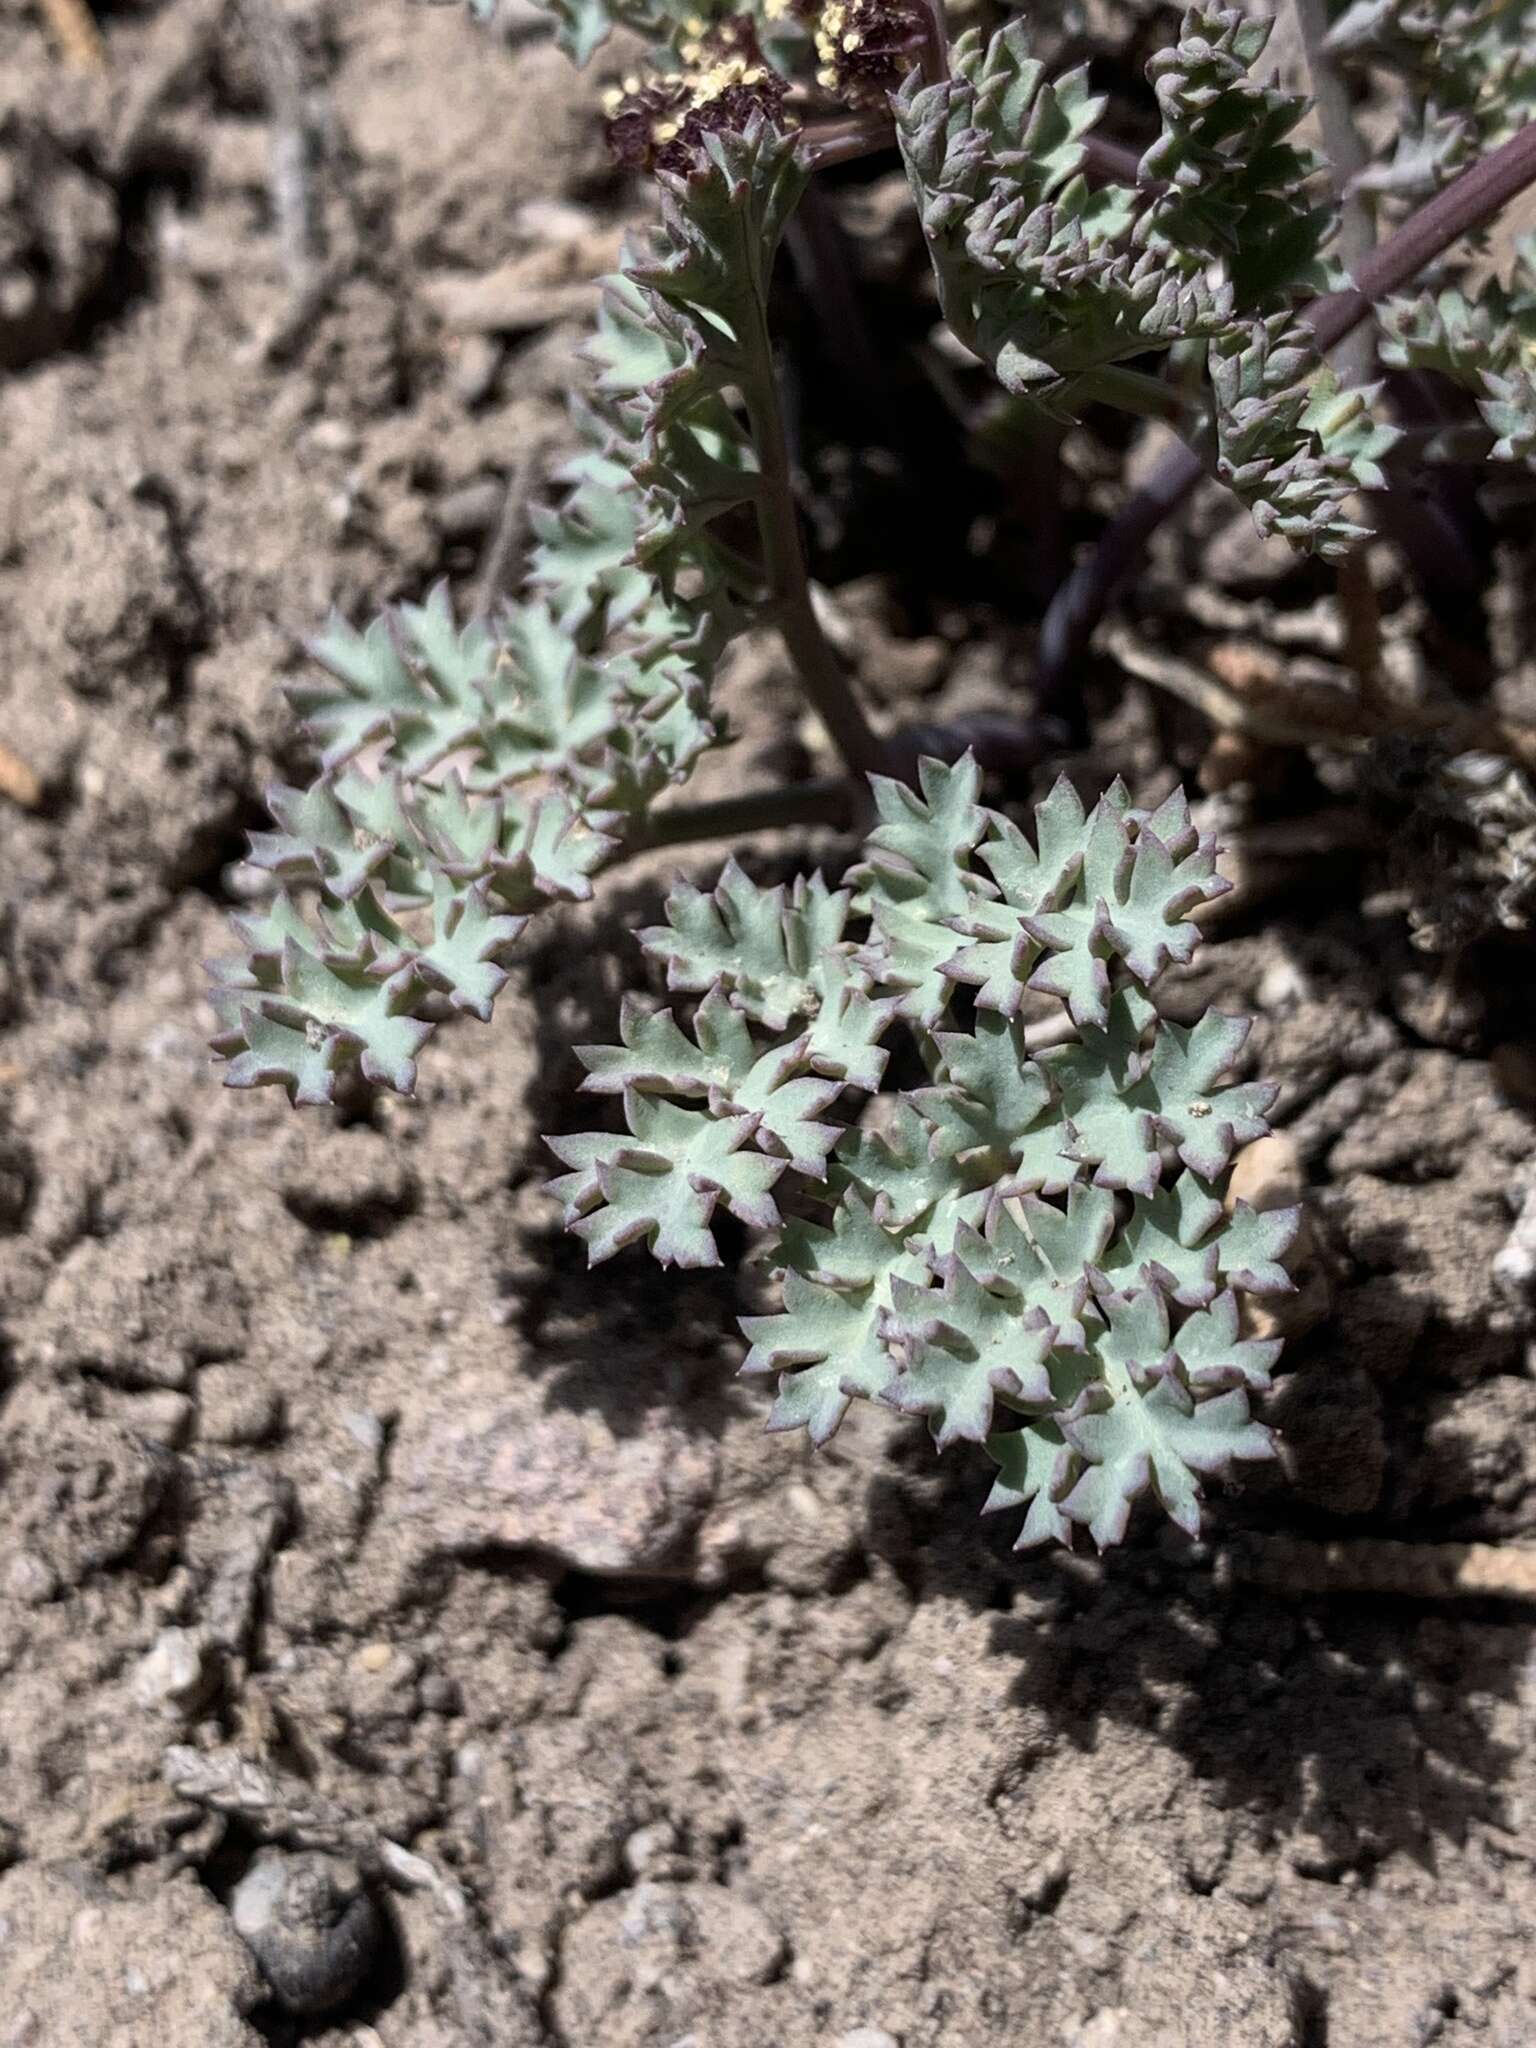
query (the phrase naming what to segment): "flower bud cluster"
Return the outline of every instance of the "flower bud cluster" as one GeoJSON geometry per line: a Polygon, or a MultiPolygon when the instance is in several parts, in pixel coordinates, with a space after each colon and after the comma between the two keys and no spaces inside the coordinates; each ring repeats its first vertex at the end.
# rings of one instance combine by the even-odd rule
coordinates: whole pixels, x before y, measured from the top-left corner
{"type": "Polygon", "coordinates": [[[678,52],[680,67],[676,71],[632,74],[604,95],[607,140],[617,159],[630,169],[686,174],[698,161],[706,134],[717,132],[742,133],[755,115],[780,128],[790,125],[784,111],[787,83],[763,58],[751,19],[738,15],[707,24],[701,18],[690,21],[678,52]]]}

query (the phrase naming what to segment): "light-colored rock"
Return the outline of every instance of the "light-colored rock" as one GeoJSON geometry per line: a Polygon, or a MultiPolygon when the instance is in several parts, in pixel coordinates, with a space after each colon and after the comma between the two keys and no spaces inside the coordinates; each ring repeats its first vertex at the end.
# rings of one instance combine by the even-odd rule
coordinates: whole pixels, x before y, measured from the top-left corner
{"type": "MultiPolygon", "coordinates": [[[[1259,1338],[1281,1337],[1292,1341],[1323,1322],[1333,1305],[1333,1280],[1304,1205],[1297,1235],[1284,1261],[1296,1288],[1288,1295],[1243,1298],[1241,1302],[1245,1332],[1259,1338]]],[[[1285,1132],[1272,1132],[1240,1148],[1234,1159],[1227,1191],[1227,1208],[1241,1200],[1260,1213],[1303,1203],[1305,1176],[1295,1144],[1285,1132]]]]}
{"type": "Polygon", "coordinates": [[[1536,1174],[1528,1170],[1510,1192],[1513,1205],[1518,1204],[1517,1214],[1509,1235],[1492,1263],[1493,1278],[1511,1300],[1520,1305],[1536,1304],[1536,1174]]]}
{"type": "Polygon", "coordinates": [[[17,1551],[6,1566],[4,1584],[6,1592],[26,1606],[41,1605],[53,1597],[58,1589],[57,1575],[46,1561],[30,1551],[17,1551]]]}
{"type": "MultiPolygon", "coordinates": [[[[741,1894],[716,1884],[642,1882],[627,1892],[598,1902],[564,1931],[560,1983],[553,2000],[556,2021],[565,2038],[638,2048],[641,2042],[684,2036],[691,2023],[727,2011],[756,2013],[756,2003],[779,1977],[788,1954],[784,1936],[768,1917],[741,1894]]],[[[727,2023],[719,2034],[707,2027],[704,2038],[743,2039],[741,2028],[727,2023]]]]}
{"type": "Polygon", "coordinates": [[[134,1671],[133,1690],[136,1701],[146,1709],[174,1718],[191,1718],[207,1697],[216,1676],[216,1663],[205,1632],[199,1629],[165,1628],[134,1671]]]}
{"type": "Polygon", "coordinates": [[[190,1873],[137,1897],[123,1897],[72,1865],[28,1863],[0,1875],[0,2031],[0,2040],[26,2048],[239,2048],[259,2048],[260,2037],[244,2020],[262,1995],[257,1971],[227,1916],[190,1873]]]}
{"type": "Polygon", "coordinates": [[[278,2001],[291,2013],[312,2014],[331,2010],[352,1994],[368,1971],[382,1937],[382,1918],[354,1866],[342,1859],[314,1852],[291,1853],[270,1847],[258,1853],[230,1896],[230,1912],[236,1930],[248,1945],[278,2001]]]}
{"type": "Polygon", "coordinates": [[[643,1876],[659,1863],[665,1863],[674,1856],[677,1846],[677,1830],[670,1820],[655,1822],[634,1831],[626,1840],[623,1847],[624,1865],[633,1877],[643,1876]]]}
{"type": "Polygon", "coordinates": [[[787,1955],[784,1937],[767,1915],[740,1893],[719,1885],[700,1884],[678,1887],[685,1895],[695,1949],[708,1956],[711,1972],[723,1982],[742,1987],[767,1985],[780,1973],[787,1955]]]}
{"type": "Polygon", "coordinates": [[[389,1514],[413,1520],[423,1542],[438,1551],[475,1550],[491,1545],[542,1552],[576,1568],[603,1574],[691,1577],[695,1569],[694,1536],[715,1491],[717,1454],[713,1443],[678,1426],[663,1409],[636,1413],[633,1428],[620,1432],[599,1412],[551,1405],[538,1382],[486,1376],[466,1383],[456,1377],[422,1387],[400,1420],[389,1514]]]}
{"type": "Polygon", "coordinates": [[[1228,1190],[1229,1201],[1242,1200],[1260,1212],[1291,1205],[1302,1198],[1304,1179],[1294,1144],[1283,1132],[1273,1132],[1242,1147],[1234,1159],[1228,1190]]]}
{"type": "Polygon", "coordinates": [[[129,1428],[147,1442],[169,1449],[179,1448],[186,1441],[192,1417],[192,1403],[186,1394],[167,1389],[155,1389],[128,1397],[121,1412],[129,1428]]]}

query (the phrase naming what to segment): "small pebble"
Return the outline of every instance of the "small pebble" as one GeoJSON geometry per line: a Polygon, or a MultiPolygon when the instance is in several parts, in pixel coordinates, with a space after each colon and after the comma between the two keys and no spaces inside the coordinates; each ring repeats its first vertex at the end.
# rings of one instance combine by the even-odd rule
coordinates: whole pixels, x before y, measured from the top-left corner
{"type": "Polygon", "coordinates": [[[1497,1284],[1511,1300],[1518,1304],[1536,1300],[1536,1180],[1528,1180],[1511,1188],[1510,1194],[1520,1205],[1511,1231],[1492,1263],[1492,1275],[1497,1284]]]}
{"type": "Polygon", "coordinates": [[[421,1680],[420,1693],[421,1704],[426,1711],[445,1716],[451,1716],[461,1711],[463,1703],[460,1687],[454,1679],[442,1673],[429,1673],[421,1680]]]}
{"type": "Polygon", "coordinates": [[[344,1411],[341,1418],[343,1425],[351,1436],[367,1450],[377,1451],[382,1449],[385,1439],[385,1430],[382,1418],[370,1411],[344,1411]]]}
{"type": "Polygon", "coordinates": [[[1127,2048],[1131,2037],[1127,2030],[1132,2017],[1125,2008],[1101,2008],[1087,2018],[1081,2025],[1072,2029],[1061,2037],[1069,2048],[1127,2048]]]}
{"type": "Polygon", "coordinates": [[[51,1599],[58,1590],[57,1576],[49,1564],[33,1552],[21,1551],[13,1556],[6,1569],[5,1581],[7,1592],[27,1606],[41,1605],[51,1599]]]}
{"type": "Polygon", "coordinates": [[[505,354],[504,344],[490,335],[469,334],[463,337],[454,356],[451,377],[453,391],[468,409],[477,406],[490,396],[500,373],[505,354]]]}
{"type": "Polygon", "coordinates": [[[513,234],[535,241],[555,244],[577,242],[597,231],[599,224],[598,217],[587,207],[561,199],[539,198],[523,202],[513,213],[511,223],[513,234]]]}
{"type": "Polygon", "coordinates": [[[477,538],[496,525],[506,493],[506,486],[493,480],[474,482],[436,499],[433,508],[433,516],[441,533],[448,539],[477,538]]]}
{"type": "Polygon", "coordinates": [[[164,1628],[137,1667],[132,1682],[135,1699],[143,1708],[177,1718],[191,1718],[205,1701],[216,1678],[216,1665],[206,1635],[198,1629],[164,1628]]]}
{"type": "Polygon", "coordinates": [[[1256,1210],[1262,1212],[1293,1204],[1300,1199],[1304,1185],[1304,1178],[1294,1142],[1283,1132],[1273,1132],[1242,1147],[1234,1161],[1228,1189],[1229,1202],[1243,1200],[1256,1210]]]}
{"type": "Polygon", "coordinates": [[[278,878],[269,870],[242,860],[226,863],[220,874],[220,884],[224,892],[242,902],[259,900],[273,895],[279,886],[278,878]]]}
{"type": "Polygon", "coordinates": [[[342,1859],[315,1852],[292,1853],[271,1847],[258,1853],[230,1896],[230,1915],[279,2002],[292,2014],[321,2014],[344,2002],[357,1988],[371,1966],[383,1935],[383,1921],[356,1868],[342,1859]]]}
{"type": "Polygon", "coordinates": [[[661,1858],[670,1855],[676,1846],[676,1830],[670,1821],[658,1821],[636,1830],[626,1840],[623,1847],[624,1862],[631,1875],[638,1877],[661,1858]]]}
{"type": "Polygon", "coordinates": [[[1309,991],[1305,976],[1295,962],[1287,959],[1273,961],[1262,973],[1256,991],[1256,999],[1261,1010],[1272,1011],[1288,1008],[1307,998],[1309,991]]]}
{"type": "Polygon", "coordinates": [[[321,419],[310,428],[307,437],[311,446],[325,454],[346,455],[355,452],[358,444],[358,433],[349,423],[336,419],[321,419]]]}
{"type": "Polygon", "coordinates": [[[105,1915],[100,1907],[86,1905],[72,1915],[69,1925],[69,1942],[72,1947],[84,1949],[92,1948],[99,1938],[105,1925],[105,1915]]]}
{"type": "Polygon", "coordinates": [[[149,1442],[174,1450],[185,1442],[189,1432],[193,1413],[192,1403],[186,1394],[168,1389],[162,1389],[136,1395],[125,1408],[124,1417],[129,1427],[149,1442]]]}

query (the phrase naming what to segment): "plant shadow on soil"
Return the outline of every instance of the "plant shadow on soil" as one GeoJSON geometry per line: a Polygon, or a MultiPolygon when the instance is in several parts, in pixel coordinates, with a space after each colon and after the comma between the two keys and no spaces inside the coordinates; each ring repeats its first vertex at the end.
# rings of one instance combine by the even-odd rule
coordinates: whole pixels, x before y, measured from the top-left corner
{"type": "MultiPolygon", "coordinates": [[[[505,1283],[530,1371],[545,1378],[552,1405],[598,1413],[618,1437],[645,1430],[649,1411],[663,1403],[681,1428],[718,1438],[730,1420],[763,1410],[760,1398],[721,1372],[721,1343],[735,1332],[738,1317],[758,1307],[749,1261],[750,1233],[721,1209],[712,1221],[722,1260],[712,1269],[664,1270],[636,1250],[590,1267],[584,1245],[561,1228],[554,1202],[544,1203],[545,1217],[524,1237],[517,1270],[505,1283]],[[615,1358],[626,1361],[622,1376],[610,1368],[615,1358]]],[[[562,919],[527,958],[528,985],[536,997],[538,1066],[529,1091],[534,1128],[549,1135],[623,1126],[618,1099],[580,1093],[582,1071],[574,1046],[615,1041],[621,990],[636,984],[659,1003],[668,1002],[663,970],[640,956],[636,932],[663,919],[666,881],[635,881],[605,893],[597,929],[574,933],[562,919]]],[[[744,864],[766,886],[790,879],[807,865],[796,855],[768,856],[741,848],[744,864]]],[[[717,876],[727,853],[681,850],[675,868],[703,887],[717,876]]],[[[540,1180],[554,1167],[541,1145],[529,1171],[540,1180]]],[[[826,862],[835,872],[847,861],[826,862]]]]}
{"type": "MultiPolygon", "coordinates": [[[[1518,1753],[1487,1733],[1487,1703],[1516,1697],[1531,1631],[1494,1602],[1443,1607],[1404,1599],[1294,1595],[1217,1583],[1208,1560],[1143,1504],[1125,1548],[1108,1556],[1014,1554],[1008,1517],[977,1519],[988,1482],[979,1457],[935,1460],[926,1431],[913,1424],[868,1483],[865,1549],[894,1568],[915,1600],[950,1597],[993,1615],[992,1650],[1017,1665],[1009,1697],[1085,1754],[1095,1749],[1104,1722],[1155,1732],[1188,1761],[1217,1807],[1247,1812],[1271,1835],[1291,1838],[1291,1863],[1305,1877],[1361,1879],[1394,1851],[1434,1868],[1437,1842],[1460,1842],[1471,1828],[1508,1829],[1500,1789],[1518,1753]]],[[[552,1402],[599,1411],[618,1435],[642,1428],[651,1391],[685,1428],[713,1435],[763,1401],[722,1373],[721,1340],[757,1302],[739,1272],[747,1234],[724,1218],[721,1266],[702,1273],[666,1273],[634,1255],[588,1270],[584,1250],[551,1222],[524,1247],[539,1276],[521,1311],[531,1369],[546,1375],[552,1402]],[[625,1356],[622,1381],[605,1363],[625,1356]]],[[[1273,1407],[1287,1416],[1292,1472],[1257,1467],[1243,1484],[1211,1487],[1213,1534],[1271,1529],[1323,1539],[1382,1533],[1428,1542],[1458,1532],[1446,1522],[1323,1515],[1305,1502],[1329,1496],[1328,1468],[1352,1457],[1350,1405],[1329,1409],[1344,1368],[1372,1365],[1343,1342],[1336,1315],[1289,1350],[1273,1407]],[[1309,1432],[1302,1410],[1325,1416],[1309,1432]]],[[[578,1130],[614,1114],[613,1102],[579,1094],[574,1044],[614,1038],[620,987],[633,976],[634,933],[661,915],[663,885],[639,881],[605,899],[599,930],[554,928],[530,962],[529,984],[538,992],[538,1070],[531,1092],[541,1129],[578,1130]]],[[[1379,1379],[1391,1382],[1387,1486],[1401,1483],[1422,1398],[1444,1383],[1383,1359],[1379,1379]]],[[[1418,1327],[1386,1254],[1370,1278],[1382,1327],[1418,1327]]],[[[1479,1491],[1468,1454],[1463,1485],[1438,1449],[1437,1497],[1472,1502],[1479,1491]]],[[[787,880],[804,862],[761,852],[747,856],[756,880],[787,880]]],[[[683,850],[676,865],[702,885],[725,857],[683,850]]],[[[665,1002],[661,969],[649,965],[642,985],[665,1002]]]]}
{"type": "MultiPolygon", "coordinates": [[[[1520,1752],[1488,1733],[1488,1702],[1516,1700],[1532,1645],[1532,1628],[1501,1603],[1287,1592],[1222,1582],[1210,1568],[1225,1535],[1272,1531],[1324,1541],[1379,1534],[1427,1543],[1444,1539],[1445,1528],[1323,1515],[1305,1506],[1310,1450],[1299,1449],[1289,1474],[1261,1466],[1250,1484],[1211,1485],[1208,1544],[1193,1547],[1147,1502],[1137,1509],[1126,1546],[1099,1558],[1083,1540],[1073,1552],[1013,1553],[1016,1516],[976,1517],[988,1486],[979,1459],[931,1465],[927,1437],[915,1429],[870,1488],[870,1527],[900,1530],[893,1562],[919,1599],[944,1596],[996,1614],[990,1647],[1018,1665],[1008,1696],[1085,1754],[1097,1748],[1104,1722],[1155,1732],[1186,1759],[1218,1808],[1248,1813],[1268,1834],[1289,1838],[1292,1865],[1302,1876],[1335,1881],[1349,1871],[1367,1883],[1374,1866],[1399,1851],[1433,1872],[1438,1842],[1460,1844],[1474,1826],[1502,1835],[1514,1827],[1500,1791],[1520,1752]]],[[[1327,1325],[1296,1347],[1296,1370],[1277,1381],[1277,1394],[1296,1400],[1331,1365],[1327,1325]]],[[[1476,1490],[1469,1462],[1463,1487],[1436,1451],[1447,1497],[1470,1498],[1476,1490]]]]}
{"type": "Polygon", "coordinates": [[[728,1252],[721,1267],[704,1272],[668,1273],[652,1266],[638,1275],[626,1258],[588,1270],[584,1249],[555,1222],[527,1248],[543,1264],[537,1287],[523,1296],[516,1322],[528,1345],[522,1367],[545,1380],[549,1406],[598,1414],[618,1439],[645,1433],[657,1408],[665,1408],[672,1423],[689,1433],[719,1439],[730,1421],[749,1413],[755,1404],[734,1380],[721,1378],[720,1339],[733,1329],[742,1304],[735,1259],[728,1252]],[[622,1374],[612,1368],[622,1358],[622,1374]]]}

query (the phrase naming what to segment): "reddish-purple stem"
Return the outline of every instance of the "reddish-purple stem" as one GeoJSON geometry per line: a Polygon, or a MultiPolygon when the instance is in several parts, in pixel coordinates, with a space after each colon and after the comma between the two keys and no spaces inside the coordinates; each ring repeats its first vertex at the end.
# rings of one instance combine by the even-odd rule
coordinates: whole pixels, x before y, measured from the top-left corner
{"type": "MultiPolygon", "coordinates": [[[[872,110],[833,116],[807,123],[800,133],[797,153],[811,172],[862,159],[897,147],[893,122],[885,112],[872,110]]],[[[1140,159],[1135,150],[1106,138],[1091,135],[1083,139],[1085,173],[1091,182],[1122,184],[1154,195],[1166,189],[1164,181],[1143,179],[1140,174],[1140,159]]]]}
{"type": "MultiPolygon", "coordinates": [[[[1531,124],[1447,186],[1361,261],[1355,275],[1355,289],[1326,296],[1301,309],[1300,318],[1310,327],[1319,353],[1326,353],[1370,314],[1373,302],[1404,286],[1461,238],[1487,223],[1536,178],[1536,124],[1531,124]]],[[[1141,560],[1152,533],[1186,500],[1207,472],[1202,457],[1180,444],[1165,452],[1145,486],[1133,494],[1086,558],[1075,567],[1053,599],[1043,620],[1035,674],[1036,703],[1040,711],[1066,709],[1071,675],[1116,593],[1141,560]]]]}
{"type": "Polygon", "coordinates": [[[920,62],[926,84],[944,83],[949,77],[949,41],[945,0],[916,0],[917,7],[924,19],[924,35],[920,62]]]}

